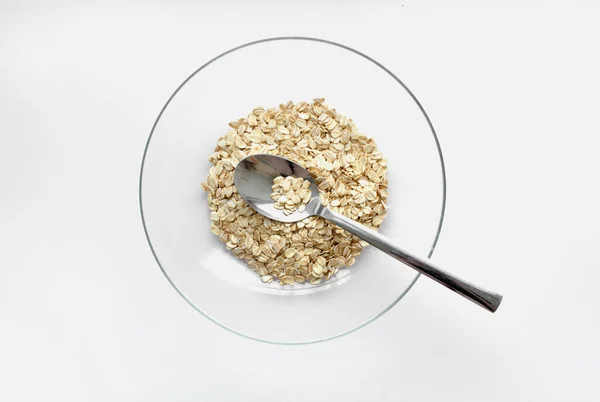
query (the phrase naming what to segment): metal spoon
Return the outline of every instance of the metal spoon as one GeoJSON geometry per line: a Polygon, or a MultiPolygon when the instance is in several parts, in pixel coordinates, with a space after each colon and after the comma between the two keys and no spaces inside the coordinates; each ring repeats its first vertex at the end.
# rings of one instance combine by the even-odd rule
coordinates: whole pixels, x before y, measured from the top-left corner
{"type": "Polygon", "coordinates": [[[268,218],[283,222],[296,222],[311,216],[320,216],[372,245],[391,256],[491,312],[495,312],[502,300],[502,296],[496,293],[488,291],[467,282],[443,270],[432,264],[426,259],[418,257],[399,248],[384,236],[344,216],[329,209],[320,202],[318,187],[308,170],[285,158],[273,155],[258,154],[244,158],[237,166],[234,175],[234,183],[240,196],[255,210],[268,218]],[[271,198],[273,179],[279,176],[293,176],[302,178],[310,181],[311,198],[303,212],[296,211],[288,215],[273,207],[275,202],[271,198]]]}

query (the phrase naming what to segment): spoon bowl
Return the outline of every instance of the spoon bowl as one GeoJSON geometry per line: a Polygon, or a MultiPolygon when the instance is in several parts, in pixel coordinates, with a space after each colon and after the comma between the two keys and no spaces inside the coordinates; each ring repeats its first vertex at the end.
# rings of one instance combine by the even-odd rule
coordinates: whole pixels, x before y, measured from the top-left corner
{"type": "Polygon", "coordinates": [[[256,154],[245,158],[238,164],[234,173],[234,184],[241,197],[255,210],[271,219],[288,223],[296,222],[317,214],[320,206],[319,191],[317,184],[308,170],[288,159],[274,155],[264,154],[256,154]],[[272,191],[273,179],[279,176],[290,176],[302,178],[310,182],[311,197],[303,212],[297,210],[287,216],[280,210],[273,207],[275,203],[270,196],[272,191]]]}

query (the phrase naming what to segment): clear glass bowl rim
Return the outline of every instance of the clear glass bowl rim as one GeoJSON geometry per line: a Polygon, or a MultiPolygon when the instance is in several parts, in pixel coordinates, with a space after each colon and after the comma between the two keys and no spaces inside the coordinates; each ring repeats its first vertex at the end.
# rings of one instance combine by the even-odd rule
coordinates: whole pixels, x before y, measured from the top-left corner
{"type": "Polygon", "coordinates": [[[222,328],[241,337],[269,344],[290,345],[305,345],[328,341],[354,332],[366,326],[386,313],[402,299],[414,285],[420,276],[418,272],[414,279],[400,295],[388,306],[378,314],[351,329],[331,336],[313,340],[297,342],[274,341],[251,336],[237,331],[221,323],[216,319],[205,313],[188,298],[169,276],[159,259],[151,241],[144,214],[142,194],[144,167],[148,150],[155,130],[163,114],[173,99],[186,84],[190,80],[205,68],[214,62],[235,51],[258,44],[277,41],[309,41],[327,44],[344,49],[364,58],[383,70],[395,80],[410,96],[416,104],[426,120],[434,139],[437,149],[441,166],[442,182],[442,203],[438,227],[431,247],[427,257],[431,258],[437,244],[443,224],[445,214],[447,193],[446,170],[442,151],[438,136],[429,117],[420,102],[412,92],[398,77],[382,64],[365,54],[348,46],[321,38],[297,36],[283,36],[266,38],[248,42],[230,49],[216,56],[201,66],[185,79],[175,90],[161,109],[153,125],[145,146],[141,164],[138,188],[138,197],[142,223],[146,239],[156,262],[166,278],[181,297],[193,308],[205,317],[222,328]]]}

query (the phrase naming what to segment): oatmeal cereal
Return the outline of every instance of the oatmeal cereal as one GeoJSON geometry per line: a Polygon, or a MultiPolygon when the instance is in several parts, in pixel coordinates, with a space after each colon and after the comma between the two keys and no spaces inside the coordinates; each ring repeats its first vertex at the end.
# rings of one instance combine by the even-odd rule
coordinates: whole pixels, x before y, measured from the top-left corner
{"type": "Polygon", "coordinates": [[[311,197],[310,185],[310,181],[300,178],[295,178],[291,176],[285,177],[279,176],[274,179],[273,182],[271,198],[275,201],[274,208],[281,210],[286,216],[296,211],[303,212],[311,197]]]}
{"type": "MultiPolygon", "coordinates": [[[[277,222],[263,216],[249,207],[236,191],[233,180],[235,167],[245,157],[255,154],[270,154],[282,156],[304,166],[312,175],[319,188],[321,201],[331,209],[374,229],[380,226],[386,215],[387,184],[387,162],[373,140],[362,133],[351,119],[328,107],[321,97],[311,103],[303,102],[282,104],[277,108],[265,109],[257,106],[248,116],[229,123],[231,129],[223,137],[219,138],[214,152],[209,159],[211,165],[206,181],[201,184],[207,194],[212,231],[234,255],[243,260],[258,274],[263,282],[277,281],[282,285],[307,282],[317,284],[329,279],[341,269],[352,265],[366,243],[320,217],[310,217],[294,223],[277,222]]],[[[285,211],[300,210],[305,203],[307,180],[287,177],[274,179],[272,198],[285,211]]]]}

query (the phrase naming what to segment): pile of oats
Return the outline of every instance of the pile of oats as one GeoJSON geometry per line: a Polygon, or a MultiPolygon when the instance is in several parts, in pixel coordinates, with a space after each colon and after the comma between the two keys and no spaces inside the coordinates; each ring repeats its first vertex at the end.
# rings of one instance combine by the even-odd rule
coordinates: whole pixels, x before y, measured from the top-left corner
{"type": "Polygon", "coordinates": [[[290,176],[285,177],[279,176],[274,179],[273,182],[271,198],[275,201],[274,208],[281,210],[285,215],[289,215],[297,210],[302,213],[305,209],[306,205],[310,200],[311,196],[310,185],[310,181],[301,178],[297,178],[290,176]]]}
{"type": "Polygon", "coordinates": [[[256,212],[243,201],[234,187],[234,170],[239,161],[251,154],[271,154],[283,156],[307,168],[319,186],[321,201],[332,209],[372,228],[378,228],[384,219],[387,208],[385,201],[388,197],[387,162],[373,140],[360,132],[352,120],[326,105],[321,97],[311,103],[303,102],[282,104],[277,108],[266,109],[257,107],[245,118],[229,123],[231,130],[217,141],[217,145],[209,160],[212,164],[207,179],[201,185],[207,192],[212,232],[239,258],[243,259],[265,282],[278,281],[283,285],[307,282],[316,284],[329,279],[341,269],[352,265],[366,243],[319,217],[311,217],[295,223],[283,223],[271,220],[256,212]]]}

